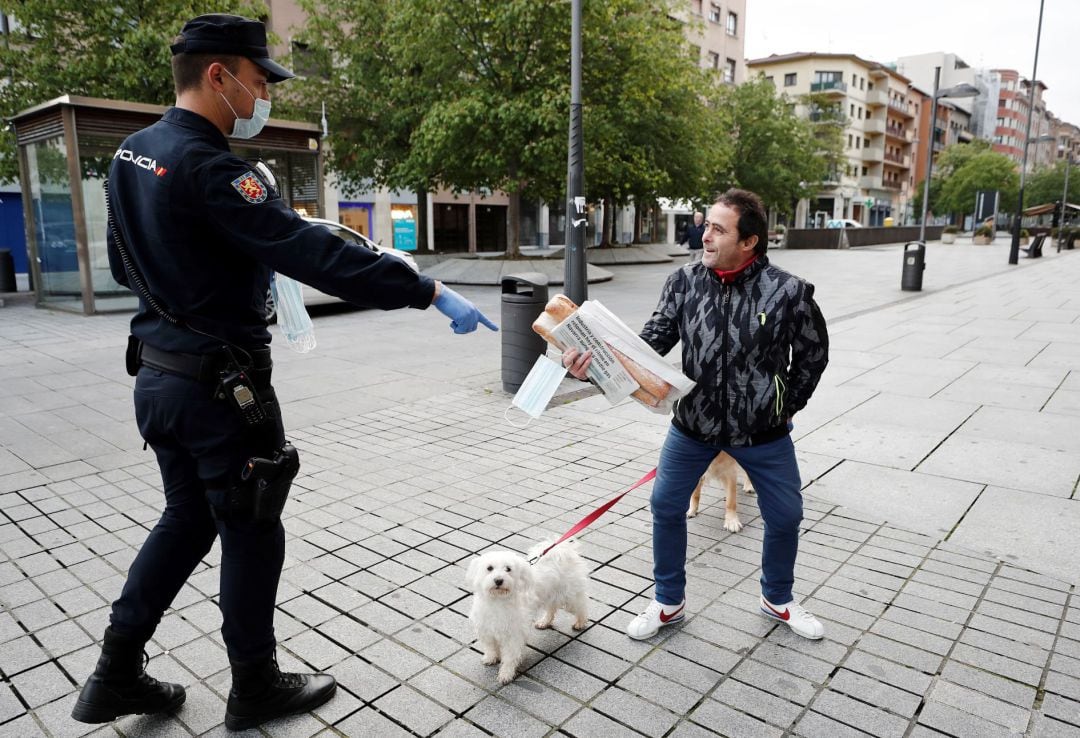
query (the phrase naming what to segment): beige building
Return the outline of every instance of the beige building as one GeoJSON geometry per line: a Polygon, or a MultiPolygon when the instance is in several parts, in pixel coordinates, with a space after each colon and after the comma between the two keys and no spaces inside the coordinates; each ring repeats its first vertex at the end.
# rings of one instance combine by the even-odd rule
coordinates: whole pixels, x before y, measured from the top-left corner
{"type": "Polygon", "coordinates": [[[842,126],[845,161],[820,187],[815,197],[797,203],[795,224],[799,227],[822,227],[828,219],[850,218],[868,226],[883,225],[888,217],[898,225],[906,222],[909,201],[913,192],[912,174],[916,111],[908,96],[910,79],[883,65],[849,54],[795,53],[750,60],[747,64],[749,75],[761,74],[774,84],[778,94],[785,95],[796,103],[796,111],[820,125],[842,126]],[[807,97],[812,94],[819,100],[818,106],[808,104],[807,97]]]}
{"type": "Polygon", "coordinates": [[[725,83],[740,84],[746,79],[746,66],[744,55],[746,0],[684,0],[685,10],[674,16],[687,23],[686,36],[692,47],[700,57],[700,62],[703,67],[717,71],[725,83]]]}

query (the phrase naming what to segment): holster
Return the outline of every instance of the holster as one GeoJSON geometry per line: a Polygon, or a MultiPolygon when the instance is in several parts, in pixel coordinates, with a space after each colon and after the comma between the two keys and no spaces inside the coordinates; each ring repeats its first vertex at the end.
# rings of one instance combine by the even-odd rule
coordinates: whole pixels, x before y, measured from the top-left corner
{"type": "Polygon", "coordinates": [[[207,497],[214,515],[217,520],[237,522],[249,521],[262,522],[275,522],[280,519],[292,482],[300,468],[298,451],[287,441],[275,454],[273,460],[254,456],[246,462],[240,476],[240,481],[226,489],[208,490],[207,497]]]}

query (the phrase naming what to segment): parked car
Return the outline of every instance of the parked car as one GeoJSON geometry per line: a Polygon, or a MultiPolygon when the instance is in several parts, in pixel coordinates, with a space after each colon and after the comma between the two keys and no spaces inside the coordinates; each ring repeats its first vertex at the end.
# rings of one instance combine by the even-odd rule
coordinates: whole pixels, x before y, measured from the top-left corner
{"type": "Polygon", "coordinates": [[[826,222],[826,228],[861,228],[862,224],[852,219],[831,219],[826,222]]]}
{"type": "MultiPolygon", "coordinates": [[[[342,224],[326,219],[304,216],[305,221],[325,227],[330,232],[348,242],[354,243],[373,252],[399,259],[415,272],[419,273],[419,268],[413,256],[408,252],[380,245],[362,234],[342,224]]],[[[338,298],[327,294],[307,285],[302,285],[302,292],[305,305],[317,305],[341,302],[338,298]]],[[[273,306],[272,300],[268,294],[267,302],[268,308],[268,316],[272,318],[276,311],[273,306]]]]}

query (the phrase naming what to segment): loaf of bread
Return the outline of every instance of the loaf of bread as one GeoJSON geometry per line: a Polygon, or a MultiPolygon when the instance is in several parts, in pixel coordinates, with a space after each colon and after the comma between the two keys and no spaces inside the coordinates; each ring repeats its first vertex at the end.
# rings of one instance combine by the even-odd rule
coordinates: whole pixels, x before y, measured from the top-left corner
{"type": "MultiPolygon", "coordinates": [[[[639,389],[635,390],[631,396],[649,407],[658,407],[672,390],[672,386],[654,373],[639,364],[609,344],[614,355],[639,385],[639,389]]],[[[555,294],[546,305],[545,309],[532,325],[533,330],[559,349],[565,351],[567,347],[554,337],[554,329],[564,320],[572,315],[578,306],[563,294],[555,294]]]]}

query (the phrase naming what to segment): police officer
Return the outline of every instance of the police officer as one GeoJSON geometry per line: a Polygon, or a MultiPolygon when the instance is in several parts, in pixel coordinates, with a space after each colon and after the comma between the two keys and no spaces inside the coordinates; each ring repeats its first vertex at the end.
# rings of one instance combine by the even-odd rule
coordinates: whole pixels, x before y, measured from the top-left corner
{"type": "Polygon", "coordinates": [[[269,57],[263,23],[236,16],[215,14],[189,20],[171,47],[177,102],[160,121],[128,138],[116,153],[109,174],[110,227],[108,241],[112,275],[139,295],[140,307],[131,324],[127,367],[136,375],[135,406],[139,431],[158,457],[165,492],[165,510],[132,563],[120,597],[113,604],[99,662],[81,692],[72,713],[76,721],[104,723],[123,715],[173,711],[185,701],[184,687],[157,681],[144,672],[143,649],[174,597],[217,538],[221,540],[220,608],[232,679],[225,719],[227,729],[247,729],[277,717],[310,710],[331,699],[337,682],[324,674],[284,674],[277,668],[273,620],[276,592],[284,556],[284,532],[278,515],[296,468],[295,453],[285,442],[279,407],[270,381],[271,367],[265,301],[272,269],[353,303],[385,309],[433,306],[450,318],[454,332],[472,332],[479,324],[498,329],[467,300],[439,283],[413,272],[403,261],[349,244],[299,217],[249,164],[230,152],[227,136],[246,139],[257,135],[270,115],[269,85],[294,77],[269,57]],[[263,471],[245,479],[245,463],[252,458],[263,471]]]}

